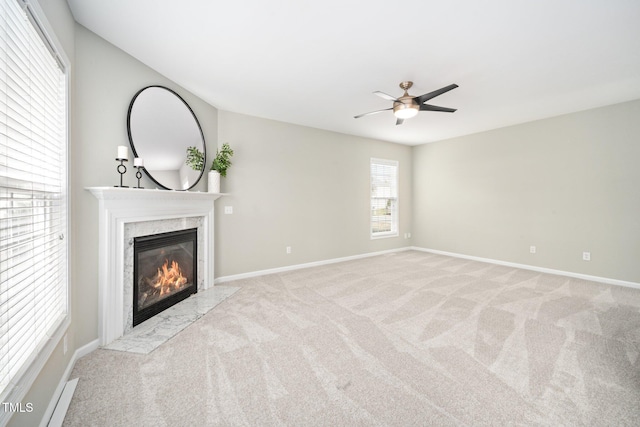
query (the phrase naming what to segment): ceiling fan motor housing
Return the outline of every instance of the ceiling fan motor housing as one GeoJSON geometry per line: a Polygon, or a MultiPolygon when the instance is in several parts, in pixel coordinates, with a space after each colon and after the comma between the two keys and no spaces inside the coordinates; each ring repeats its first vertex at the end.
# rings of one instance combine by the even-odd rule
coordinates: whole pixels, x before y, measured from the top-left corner
{"type": "Polygon", "coordinates": [[[404,119],[411,118],[418,114],[419,110],[419,106],[414,97],[408,94],[408,89],[412,88],[413,82],[409,81],[404,81],[399,84],[400,88],[404,90],[404,95],[396,100],[393,105],[393,110],[394,114],[397,118],[404,119]]]}
{"type": "Polygon", "coordinates": [[[418,114],[419,110],[419,106],[413,97],[405,93],[405,95],[399,98],[394,102],[393,109],[394,115],[399,118],[404,119],[413,117],[418,114]]]}

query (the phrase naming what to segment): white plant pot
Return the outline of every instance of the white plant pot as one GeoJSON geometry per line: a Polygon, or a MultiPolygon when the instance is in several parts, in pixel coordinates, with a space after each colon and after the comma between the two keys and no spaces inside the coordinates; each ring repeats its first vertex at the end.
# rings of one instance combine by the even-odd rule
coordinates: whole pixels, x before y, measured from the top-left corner
{"type": "Polygon", "coordinates": [[[220,193],[220,173],[217,171],[211,171],[209,172],[208,173],[208,192],[213,193],[220,193]]]}

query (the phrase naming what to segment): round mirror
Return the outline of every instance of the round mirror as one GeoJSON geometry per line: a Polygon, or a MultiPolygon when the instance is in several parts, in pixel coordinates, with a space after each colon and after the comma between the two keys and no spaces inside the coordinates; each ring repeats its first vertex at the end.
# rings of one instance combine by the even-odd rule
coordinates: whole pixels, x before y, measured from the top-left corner
{"type": "Polygon", "coordinates": [[[204,136],[197,118],[187,103],[176,93],[170,89],[160,86],[148,86],[136,93],[130,104],[127,119],[127,131],[134,156],[143,159],[145,174],[161,188],[173,190],[187,190],[194,187],[203,175],[206,156],[204,136]]]}

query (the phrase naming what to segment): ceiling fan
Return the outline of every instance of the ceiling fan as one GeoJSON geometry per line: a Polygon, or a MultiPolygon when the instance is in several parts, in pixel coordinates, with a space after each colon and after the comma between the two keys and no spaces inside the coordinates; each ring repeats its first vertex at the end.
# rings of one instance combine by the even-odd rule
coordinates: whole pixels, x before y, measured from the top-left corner
{"type": "Polygon", "coordinates": [[[455,109],[425,104],[425,102],[442,94],[458,87],[456,83],[431,92],[415,97],[408,94],[408,89],[412,88],[413,82],[409,81],[404,81],[399,85],[404,91],[403,96],[396,98],[383,92],[377,91],[373,93],[387,100],[393,101],[393,107],[361,114],[353,117],[357,118],[385,111],[392,110],[397,119],[396,125],[400,125],[407,119],[415,116],[420,111],[455,112],[455,109]]]}

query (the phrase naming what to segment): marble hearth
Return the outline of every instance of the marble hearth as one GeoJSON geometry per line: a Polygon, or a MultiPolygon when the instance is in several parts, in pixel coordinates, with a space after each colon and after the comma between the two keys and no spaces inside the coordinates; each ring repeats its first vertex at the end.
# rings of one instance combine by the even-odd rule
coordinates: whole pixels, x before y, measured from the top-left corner
{"type": "Polygon", "coordinates": [[[197,279],[198,293],[213,286],[214,276],[214,201],[224,194],[210,193],[106,187],[91,187],[87,189],[99,200],[99,337],[100,345],[105,346],[133,330],[133,237],[193,228],[197,228],[198,250],[198,275],[197,279]]]}

